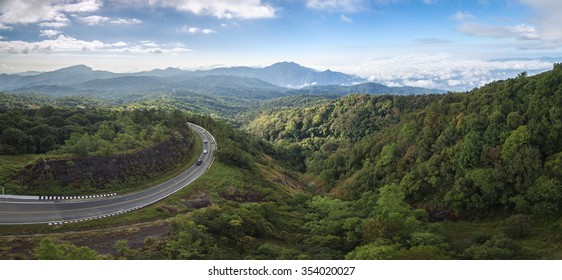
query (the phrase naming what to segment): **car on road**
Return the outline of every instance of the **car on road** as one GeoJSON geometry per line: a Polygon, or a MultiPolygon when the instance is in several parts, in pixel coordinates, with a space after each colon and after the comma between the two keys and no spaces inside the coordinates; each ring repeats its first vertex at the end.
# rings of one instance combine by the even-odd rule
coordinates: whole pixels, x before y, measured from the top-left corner
{"type": "Polygon", "coordinates": [[[207,139],[204,139],[203,142],[205,144],[209,143],[208,142],[207,139]]]}
{"type": "Polygon", "coordinates": [[[196,166],[197,166],[201,165],[203,161],[200,159],[199,158],[196,162],[196,166]]]}
{"type": "Polygon", "coordinates": [[[206,154],[208,153],[207,149],[204,149],[203,153],[206,154]]]}

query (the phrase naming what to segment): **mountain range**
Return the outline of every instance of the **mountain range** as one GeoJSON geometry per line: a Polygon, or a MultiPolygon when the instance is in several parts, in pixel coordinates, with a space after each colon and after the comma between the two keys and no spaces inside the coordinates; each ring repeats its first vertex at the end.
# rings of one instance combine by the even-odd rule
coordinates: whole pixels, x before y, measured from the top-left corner
{"type": "Polygon", "coordinates": [[[113,98],[128,94],[141,94],[153,92],[174,92],[181,91],[202,93],[211,95],[233,97],[248,99],[266,99],[298,94],[335,95],[343,95],[351,93],[384,94],[413,94],[444,93],[440,90],[409,87],[388,87],[381,84],[369,82],[359,77],[329,70],[320,71],[302,66],[292,62],[281,62],[262,68],[240,67],[220,68],[192,71],[170,68],[134,73],[117,73],[96,70],[84,65],[77,65],[49,72],[16,74],[0,74],[0,90],[11,92],[29,92],[45,94],[53,96],[86,95],[104,98],[113,98]]]}

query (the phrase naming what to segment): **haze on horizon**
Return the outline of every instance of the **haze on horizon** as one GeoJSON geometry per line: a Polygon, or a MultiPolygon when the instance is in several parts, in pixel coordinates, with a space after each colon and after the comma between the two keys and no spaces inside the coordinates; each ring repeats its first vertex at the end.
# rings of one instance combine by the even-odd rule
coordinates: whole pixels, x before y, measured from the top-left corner
{"type": "Polygon", "coordinates": [[[158,68],[205,69],[222,66],[245,66],[262,67],[281,61],[291,61],[320,70],[329,69],[356,75],[390,86],[413,86],[448,89],[469,89],[494,80],[509,78],[522,71],[535,73],[551,69],[553,62],[562,61],[562,6],[557,0],[489,0],[467,1],[423,0],[270,0],[176,0],[2,0],[0,4],[0,73],[16,73],[30,71],[48,71],[83,63],[95,69],[117,72],[136,72],[158,68]]]}

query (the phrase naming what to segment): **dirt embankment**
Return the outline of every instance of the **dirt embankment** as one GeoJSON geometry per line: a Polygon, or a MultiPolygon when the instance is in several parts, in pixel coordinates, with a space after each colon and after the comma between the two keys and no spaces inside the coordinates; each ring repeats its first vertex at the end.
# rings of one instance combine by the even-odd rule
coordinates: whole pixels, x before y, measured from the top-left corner
{"type": "Polygon", "coordinates": [[[161,174],[175,168],[177,164],[184,162],[193,149],[193,141],[170,139],[157,145],[131,153],[127,154],[104,157],[93,157],[75,158],[64,160],[39,160],[35,163],[24,167],[14,175],[12,179],[33,189],[38,189],[47,183],[51,182],[63,187],[68,187],[88,185],[97,188],[102,188],[110,183],[118,183],[152,177],[157,174],[161,174]]]}

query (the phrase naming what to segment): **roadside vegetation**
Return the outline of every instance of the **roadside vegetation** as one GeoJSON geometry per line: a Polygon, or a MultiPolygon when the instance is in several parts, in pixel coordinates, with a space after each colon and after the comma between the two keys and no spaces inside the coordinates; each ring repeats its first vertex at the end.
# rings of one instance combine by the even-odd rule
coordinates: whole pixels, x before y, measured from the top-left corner
{"type": "MultiPolygon", "coordinates": [[[[77,163],[87,164],[88,160],[99,162],[114,162],[121,157],[137,153],[142,157],[142,150],[156,147],[162,143],[180,143],[186,147],[177,149],[189,149],[194,145],[195,139],[187,123],[186,115],[177,110],[153,109],[140,108],[134,109],[108,107],[92,108],[81,105],[73,107],[65,106],[39,105],[22,106],[22,100],[17,97],[1,96],[7,101],[0,112],[0,182],[8,194],[79,195],[128,189],[133,186],[144,185],[145,181],[163,175],[155,171],[150,171],[141,179],[126,168],[118,171],[125,173],[125,178],[115,180],[113,176],[99,184],[89,180],[87,174],[80,175],[80,170],[74,170],[77,163]],[[21,170],[38,162],[50,163],[57,160],[66,162],[61,168],[53,162],[50,167],[65,170],[45,170],[47,175],[33,173],[21,175],[21,170]],[[85,177],[79,184],[70,185],[60,178],[69,174],[77,178],[85,177]]],[[[178,167],[191,160],[194,154],[177,160],[178,167]]],[[[73,99],[66,97],[66,103],[73,99]]],[[[85,103],[91,102],[86,98],[85,103]]]]}

